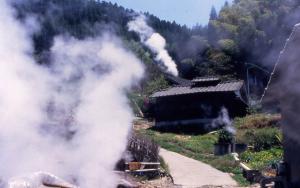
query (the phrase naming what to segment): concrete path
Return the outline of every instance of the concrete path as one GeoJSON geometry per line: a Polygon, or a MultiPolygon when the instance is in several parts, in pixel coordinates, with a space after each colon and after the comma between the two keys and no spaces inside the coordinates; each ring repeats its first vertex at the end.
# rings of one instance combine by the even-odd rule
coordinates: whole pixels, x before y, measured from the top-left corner
{"type": "Polygon", "coordinates": [[[220,171],[208,165],[201,162],[181,155],[177,153],[165,150],[161,148],[160,150],[160,154],[167,164],[168,164],[171,175],[173,178],[175,186],[176,185],[188,188],[192,188],[199,187],[207,185],[221,186],[225,185],[234,187],[238,184],[231,178],[229,174],[220,171]]]}

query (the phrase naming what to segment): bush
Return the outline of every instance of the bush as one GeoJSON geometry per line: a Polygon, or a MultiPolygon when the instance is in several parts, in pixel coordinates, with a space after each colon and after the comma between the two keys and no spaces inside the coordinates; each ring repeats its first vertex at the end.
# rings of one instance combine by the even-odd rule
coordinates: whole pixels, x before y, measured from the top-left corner
{"type": "Polygon", "coordinates": [[[235,119],[235,124],[238,129],[247,129],[262,128],[279,127],[279,123],[281,119],[281,116],[279,115],[272,115],[260,114],[256,114],[254,115],[250,115],[243,118],[239,118],[235,119]]]}
{"type": "Polygon", "coordinates": [[[252,152],[248,151],[240,155],[241,159],[241,160],[247,162],[247,164],[249,164],[251,168],[262,171],[263,170],[265,170],[271,167],[272,165],[273,164],[278,162],[282,160],[283,156],[283,150],[280,148],[271,148],[273,149],[257,152],[252,152]]]}
{"type": "Polygon", "coordinates": [[[218,41],[218,45],[221,49],[221,50],[230,55],[233,55],[238,53],[239,51],[238,47],[234,41],[230,39],[222,39],[224,40],[220,40],[218,41]]]}
{"type": "Polygon", "coordinates": [[[133,134],[132,138],[131,138],[127,147],[127,151],[131,154],[132,160],[132,161],[139,162],[158,162],[159,160],[159,148],[157,144],[155,143],[150,139],[144,136],[133,134]]]}
{"type": "Polygon", "coordinates": [[[253,146],[255,151],[260,151],[265,149],[269,149],[273,146],[281,146],[281,134],[282,134],[280,130],[276,128],[265,128],[261,129],[256,129],[247,130],[243,132],[239,132],[237,136],[237,142],[242,143],[244,143],[253,146]]]}
{"type": "MultiPolygon", "coordinates": [[[[159,149],[158,145],[153,142],[148,138],[144,136],[140,135],[133,134],[131,138],[128,143],[126,151],[118,162],[115,167],[115,170],[123,171],[127,169],[125,163],[128,162],[159,162],[159,149]]],[[[153,177],[154,177],[158,174],[155,172],[154,173],[150,173],[144,174],[142,175],[146,175],[148,178],[153,177]]]]}
{"type": "Polygon", "coordinates": [[[257,101],[251,98],[249,102],[251,104],[247,109],[247,113],[250,115],[254,115],[260,113],[262,111],[262,107],[261,104],[256,102],[257,101]],[[252,104],[253,103],[255,104],[252,104]]]}
{"type": "Polygon", "coordinates": [[[218,143],[223,144],[228,144],[233,142],[233,134],[229,132],[224,129],[223,129],[219,131],[218,143]]]}
{"type": "Polygon", "coordinates": [[[147,96],[149,96],[155,92],[165,89],[169,87],[168,83],[165,79],[163,75],[153,78],[153,80],[149,80],[146,84],[146,85],[143,89],[143,94],[147,96]]]}
{"type": "Polygon", "coordinates": [[[170,174],[169,166],[168,165],[162,157],[159,157],[159,161],[161,165],[161,168],[165,170],[164,171],[168,174],[170,174]]]}

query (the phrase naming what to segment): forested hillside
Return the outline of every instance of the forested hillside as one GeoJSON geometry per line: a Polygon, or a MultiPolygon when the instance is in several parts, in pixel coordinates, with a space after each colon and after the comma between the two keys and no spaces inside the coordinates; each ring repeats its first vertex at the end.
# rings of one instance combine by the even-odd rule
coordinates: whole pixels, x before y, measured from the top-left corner
{"type": "MultiPolygon", "coordinates": [[[[267,72],[271,70],[284,43],[295,23],[300,22],[300,1],[296,0],[235,0],[230,6],[227,2],[219,13],[212,7],[209,24],[205,26],[197,26],[190,28],[179,25],[174,22],[163,21],[152,15],[147,14],[149,25],[166,38],[168,50],[178,66],[181,77],[192,79],[193,77],[218,75],[225,79],[232,78],[245,80],[248,67],[251,79],[255,78],[257,88],[263,88],[269,76],[267,72]],[[257,65],[261,68],[254,68],[252,64],[257,65]]],[[[158,89],[166,87],[167,83],[159,70],[155,65],[153,55],[147,48],[140,43],[138,35],[128,31],[127,24],[137,13],[114,4],[99,1],[85,0],[35,0],[16,3],[17,15],[23,21],[27,14],[34,15],[42,25],[41,30],[33,34],[36,57],[40,63],[47,63],[48,51],[52,44],[54,35],[67,34],[79,38],[83,38],[102,34],[104,32],[109,32],[121,37],[129,48],[134,51],[147,67],[147,75],[142,87],[143,94],[147,95],[158,89]]]]}

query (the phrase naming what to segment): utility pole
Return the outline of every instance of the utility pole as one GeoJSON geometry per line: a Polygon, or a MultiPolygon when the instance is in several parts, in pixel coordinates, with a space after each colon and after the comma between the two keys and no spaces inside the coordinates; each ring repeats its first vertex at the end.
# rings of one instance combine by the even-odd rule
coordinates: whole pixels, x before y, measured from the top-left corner
{"type": "Polygon", "coordinates": [[[247,67],[247,92],[248,102],[250,99],[250,81],[249,76],[250,78],[249,71],[249,70],[255,68],[259,70],[268,74],[270,74],[270,72],[262,67],[252,63],[245,63],[245,64],[247,67]]]}

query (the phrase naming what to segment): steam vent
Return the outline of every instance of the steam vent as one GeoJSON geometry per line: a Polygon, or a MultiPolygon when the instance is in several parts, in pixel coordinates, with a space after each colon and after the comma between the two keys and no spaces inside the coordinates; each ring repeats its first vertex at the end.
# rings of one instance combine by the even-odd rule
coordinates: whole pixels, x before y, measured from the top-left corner
{"type": "Polygon", "coordinates": [[[297,24],[294,29],[291,35],[286,44],[284,49],[281,53],[273,75],[270,83],[271,83],[270,87],[267,91],[264,101],[268,103],[275,99],[279,101],[279,107],[282,114],[282,119],[284,139],[284,167],[280,175],[280,176],[284,177],[284,181],[286,181],[288,186],[292,188],[300,187],[300,115],[300,52],[299,54],[300,46],[300,24],[297,24]]]}
{"type": "Polygon", "coordinates": [[[231,117],[240,116],[244,115],[246,113],[247,103],[244,81],[231,81],[223,82],[217,77],[203,77],[192,80],[187,80],[177,77],[170,76],[166,78],[174,84],[174,86],[165,90],[154,93],[151,97],[154,99],[155,107],[154,111],[156,123],[157,126],[195,126],[209,128],[205,125],[211,124],[212,120],[218,117],[220,110],[224,107],[227,109],[231,117]]]}

